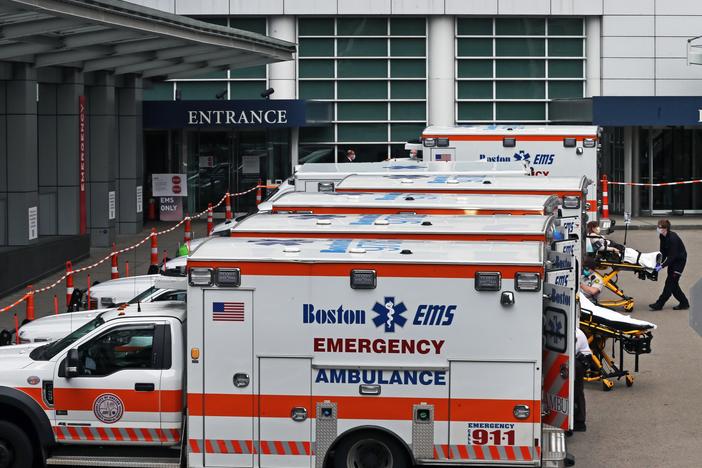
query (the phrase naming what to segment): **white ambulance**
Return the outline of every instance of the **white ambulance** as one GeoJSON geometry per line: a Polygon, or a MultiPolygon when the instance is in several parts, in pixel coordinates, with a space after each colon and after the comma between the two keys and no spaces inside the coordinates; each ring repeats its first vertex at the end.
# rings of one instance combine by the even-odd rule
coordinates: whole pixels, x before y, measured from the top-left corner
{"type": "Polygon", "coordinates": [[[575,344],[568,318],[574,316],[574,291],[542,281],[546,265],[542,242],[456,242],[354,241],[343,250],[332,246],[334,240],[214,238],[202,244],[189,259],[188,321],[183,307],[175,304],[170,311],[126,310],[105,313],[66,338],[40,348],[14,347],[0,353],[0,451],[7,468],[23,468],[47,456],[47,464],[65,466],[188,467],[399,467],[446,462],[465,467],[487,463],[497,466],[563,466],[565,442],[561,425],[568,420],[568,399],[541,393],[546,384],[561,391],[573,387],[567,357],[575,344]],[[88,451],[88,446],[113,446],[113,450],[88,451]]]}
{"type": "Polygon", "coordinates": [[[595,126],[581,126],[493,125],[477,126],[429,126],[422,133],[425,161],[441,160],[446,161],[483,161],[499,164],[528,163],[530,175],[543,177],[564,176],[586,176],[590,181],[588,188],[589,218],[597,221],[598,180],[599,128],[595,126]]]}

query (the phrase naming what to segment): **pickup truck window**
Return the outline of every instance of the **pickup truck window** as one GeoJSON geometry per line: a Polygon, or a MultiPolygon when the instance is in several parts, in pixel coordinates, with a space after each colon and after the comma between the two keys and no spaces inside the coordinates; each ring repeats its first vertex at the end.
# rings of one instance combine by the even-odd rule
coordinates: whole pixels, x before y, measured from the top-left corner
{"type": "Polygon", "coordinates": [[[80,359],[79,374],[83,376],[106,376],[125,369],[150,369],[154,367],[153,353],[154,335],[155,326],[127,326],[114,329],[82,345],[78,349],[80,359]]]}
{"type": "Polygon", "coordinates": [[[139,302],[143,302],[146,298],[153,294],[157,289],[155,286],[151,286],[151,287],[147,289],[135,297],[131,299],[128,303],[131,304],[135,304],[139,302]]]}
{"type": "Polygon", "coordinates": [[[104,323],[104,320],[99,316],[84,325],[65,337],[52,343],[40,347],[33,350],[30,354],[30,358],[34,360],[44,361],[52,359],[57,354],[104,323]]]}

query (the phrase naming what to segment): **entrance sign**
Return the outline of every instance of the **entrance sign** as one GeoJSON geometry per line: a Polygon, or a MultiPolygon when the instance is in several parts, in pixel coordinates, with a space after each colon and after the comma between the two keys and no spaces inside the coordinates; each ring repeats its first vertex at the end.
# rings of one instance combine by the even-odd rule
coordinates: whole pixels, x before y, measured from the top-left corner
{"type": "Polygon", "coordinates": [[[78,102],[79,118],[79,232],[81,235],[86,233],[87,227],[87,213],[86,190],[86,163],[87,145],[86,141],[87,117],[87,111],[86,96],[81,95],[78,102]]]}
{"type": "Polygon", "coordinates": [[[174,174],[152,174],[152,195],[156,197],[183,197],[187,196],[187,174],[174,174]]]}

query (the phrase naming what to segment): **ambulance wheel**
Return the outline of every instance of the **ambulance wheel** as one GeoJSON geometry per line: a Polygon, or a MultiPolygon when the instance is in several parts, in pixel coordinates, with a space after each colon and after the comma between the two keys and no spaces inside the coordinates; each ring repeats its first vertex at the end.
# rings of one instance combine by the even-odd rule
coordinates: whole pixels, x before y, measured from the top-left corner
{"type": "Polygon", "coordinates": [[[613,388],[614,384],[615,383],[610,380],[606,379],[602,379],[603,389],[603,391],[609,391],[613,388]]]}
{"type": "Polygon", "coordinates": [[[377,431],[364,431],[352,434],[342,440],[336,448],[334,456],[334,468],[405,468],[411,466],[405,449],[392,437],[382,432],[377,431]]]}
{"type": "Polygon", "coordinates": [[[0,468],[25,468],[33,465],[34,454],[30,440],[22,429],[10,422],[6,421],[0,421],[0,468]]]}
{"type": "Polygon", "coordinates": [[[632,375],[626,375],[625,380],[627,388],[633,386],[634,382],[634,376],[632,375]]]}

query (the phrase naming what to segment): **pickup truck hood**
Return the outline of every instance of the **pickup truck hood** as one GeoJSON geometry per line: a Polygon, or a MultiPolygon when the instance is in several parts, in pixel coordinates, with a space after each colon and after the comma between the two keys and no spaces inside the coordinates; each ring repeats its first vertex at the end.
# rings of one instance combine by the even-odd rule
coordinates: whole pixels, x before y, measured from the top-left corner
{"type": "MultiPolygon", "coordinates": [[[[42,345],[44,343],[29,343],[31,344],[15,345],[0,347],[0,376],[8,373],[10,374],[14,371],[28,367],[35,363],[29,356],[30,352],[34,349],[42,345]]],[[[2,379],[0,379],[0,385],[2,385],[2,379]]]]}

